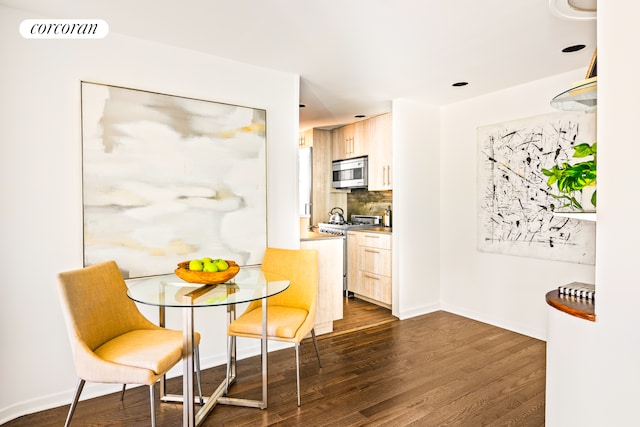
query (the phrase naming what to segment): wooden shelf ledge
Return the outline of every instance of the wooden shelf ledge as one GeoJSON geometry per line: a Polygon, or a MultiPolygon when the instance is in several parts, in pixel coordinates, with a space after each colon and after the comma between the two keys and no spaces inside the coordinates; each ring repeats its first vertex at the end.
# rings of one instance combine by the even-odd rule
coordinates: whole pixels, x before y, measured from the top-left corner
{"type": "Polygon", "coordinates": [[[546,300],[549,305],[557,309],[570,315],[590,321],[596,321],[595,308],[595,304],[594,300],[589,300],[561,294],[556,288],[555,290],[549,291],[546,295],[546,300]]]}

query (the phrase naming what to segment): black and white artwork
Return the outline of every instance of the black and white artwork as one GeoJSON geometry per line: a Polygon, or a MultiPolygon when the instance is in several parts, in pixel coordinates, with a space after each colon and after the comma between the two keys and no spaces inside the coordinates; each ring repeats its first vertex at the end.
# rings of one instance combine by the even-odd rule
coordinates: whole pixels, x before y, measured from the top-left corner
{"type": "Polygon", "coordinates": [[[477,132],[478,142],[477,160],[478,164],[478,224],[477,246],[479,251],[595,265],[595,223],[553,215],[553,210],[560,202],[552,196],[554,190],[546,185],[548,178],[541,171],[573,157],[573,146],[582,143],[592,144],[596,139],[595,126],[595,115],[581,112],[559,112],[503,123],[480,127],[477,132]]]}
{"type": "Polygon", "coordinates": [[[84,227],[84,264],[89,265],[112,259],[119,264],[126,277],[139,277],[172,272],[180,261],[204,257],[232,259],[241,265],[260,264],[266,245],[266,114],[264,110],[87,82],[82,82],[83,215],[84,227]]]}

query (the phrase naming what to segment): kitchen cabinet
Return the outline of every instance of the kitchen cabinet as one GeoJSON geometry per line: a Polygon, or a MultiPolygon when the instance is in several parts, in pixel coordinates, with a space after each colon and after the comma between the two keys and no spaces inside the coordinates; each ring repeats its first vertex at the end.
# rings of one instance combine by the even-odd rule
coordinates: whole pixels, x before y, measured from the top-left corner
{"type": "Polygon", "coordinates": [[[332,160],[339,160],[359,157],[367,155],[368,147],[369,129],[369,125],[368,121],[361,121],[355,123],[337,128],[332,131],[332,160]]]}
{"type": "Polygon", "coordinates": [[[317,335],[333,332],[333,321],[338,320],[343,318],[343,278],[342,271],[344,251],[343,237],[332,236],[321,238],[306,238],[301,240],[300,245],[300,249],[314,249],[318,251],[318,263],[319,270],[318,297],[315,323],[314,328],[317,335]]]}
{"type": "Polygon", "coordinates": [[[313,139],[314,129],[309,129],[307,130],[299,133],[299,138],[298,142],[299,148],[309,148],[313,146],[313,139]]]}
{"type": "Polygon", "coordinates": [[[368,191],[375,191],[392,190],[392,117],[391,112],[335,129],[331,131],[332,143],[332,160],[339,160],[364,156],[368,156],[368,191]]]}
{"type": "Polygon", "coordinates": [[[361,231],[349,231],[347,240],[348,272],[347,282],[349,291],[354,293],[354,296],[391,309],[392,281],[392,233],[361,231]]]}
{"type": "Polygon", "coordinates": [[[368,154],[369,158],[368,163],[368,191],[392,190],[392,116],[390,112],[367,120],[371,123],[370,128],[368,154]]]}

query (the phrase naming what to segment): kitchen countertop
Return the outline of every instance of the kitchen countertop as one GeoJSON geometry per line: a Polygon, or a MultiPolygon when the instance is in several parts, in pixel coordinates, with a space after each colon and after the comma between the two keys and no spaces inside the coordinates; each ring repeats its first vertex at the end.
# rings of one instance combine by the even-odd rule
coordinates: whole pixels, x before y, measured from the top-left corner
{"type": "MultiPolygon", "coordinates": [[[[340,239],[345,236],[325,233],[321,233],[316,231],[307,230],[301,232],[300,239],[302,241],[316,239],[340,239]]],[[[392,227],[372,226],[373,227],[360,228],[349,230],[355,232],[363,232],[386,233],[392,233],[392,227]]]]}
{"type": "Polygon", "coordinates": [[[308,231],[304,232],[301,232],[300,239],[302,241],[316,239],[341,239],[345,236],[340,235],[336,235],[325,233],[321,233],[313,231],[308,231]]]}
{"type": "Polygon", "coordinates": [[[392,227],[388,227],[376,226],[377,227],[372,227],[360,228],[349,230],[351,232],[364,232],[385,233],[392,233],[392,227]]]}

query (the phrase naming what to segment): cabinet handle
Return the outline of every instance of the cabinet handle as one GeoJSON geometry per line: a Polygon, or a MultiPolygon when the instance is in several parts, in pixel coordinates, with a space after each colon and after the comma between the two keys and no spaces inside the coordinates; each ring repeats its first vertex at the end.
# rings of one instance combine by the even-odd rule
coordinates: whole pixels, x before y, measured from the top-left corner
{"type": "Polygon", "coordinates": [[[390,180],[390,165],[388,165],[387,168],[387,185],[391,185],[390,180]]]}
{"type": "Polygon", "coordinates": [[[374,254],[378,254],[381,252],[377,251],[368,249],[365,249],[365,252],[374,253],[374,254]]]}
{"type": "Polygon", "coordinates": [[[378,277],[367,274],[364,274],[365,277],[371,279],[375,280],[379,280],[379,278],[378,277]]]}
{"type": "Polygon", "coordinates": [[[387,182],[386,184],[386,166],[383,166],[383,186],[386,186],[387,182]]]}

